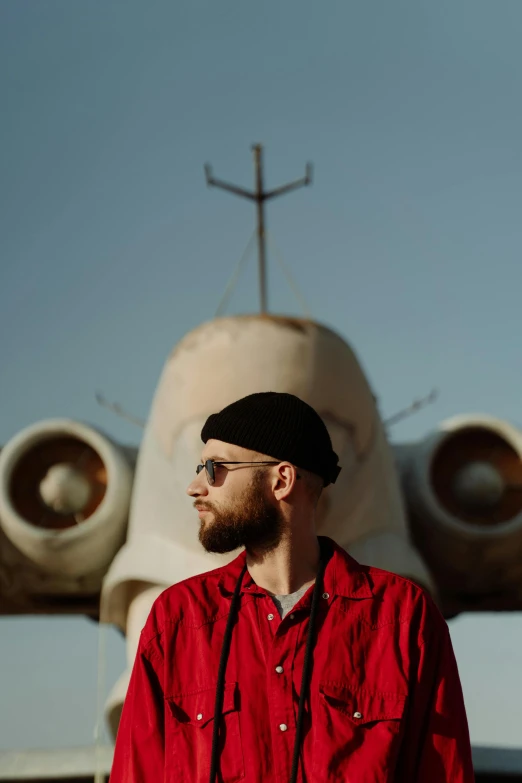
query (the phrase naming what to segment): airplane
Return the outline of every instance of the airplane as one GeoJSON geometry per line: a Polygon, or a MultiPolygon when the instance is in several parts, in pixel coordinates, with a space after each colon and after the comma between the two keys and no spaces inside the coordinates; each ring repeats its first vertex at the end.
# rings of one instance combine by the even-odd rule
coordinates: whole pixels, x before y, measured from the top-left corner
{"type": "Polygon", "coordinates": [[[311,182],[311,166],[302,179],[271,191],[263,190],[262,145],[253,145],[257,187],[251,192],[214,178],[206,166],[207,184],[253,200],[257,206],[261,312],[215,318],[185,335],[166,359],[139,445],[121,444],[89,424],[65,418],[37,421],[14,436],[0,451],[0,614],[82,614],[119,628],[126,638],[128,667],[109,696],[104,715],[115,737],[141,629],[156,597],[169,585],[227,562],[236,555],[209,555],[200,548],[192,503],[185,493],[201,454],[200,430],[208,415],[249,393],[268,390],[294,393],[312,405],[325,421],[343,469],[337,482],[323,492],[318,510],[318,533],[332,537],[359,561],[409,577],[432,593],[446,619],[463,612],[522,610],[522,431],[508,422],[490,415],[465,413],[446,420],[418,442],[392,443],[375,398],[356,354],[344,337],[312,319],[272,314],[267,308],[264,204],[270,199],[311,182]]]}

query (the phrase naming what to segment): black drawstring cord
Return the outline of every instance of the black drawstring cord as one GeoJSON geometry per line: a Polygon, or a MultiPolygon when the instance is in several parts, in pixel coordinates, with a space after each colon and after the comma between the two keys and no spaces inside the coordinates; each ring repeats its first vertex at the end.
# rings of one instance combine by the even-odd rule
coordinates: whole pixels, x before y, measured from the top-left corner
{"type": "Polygon", "coordinates": [[[300,751],[304,706],[308,689],[310,676],[313,644],[313,639],[319,603],[319,598],[322,592],[323,578],[327,560],[323,553],[320,562],[312,597],[310,616],[301,684],[296,727],[290,783],[296,783],[299,765],[300,751]]]}
{"type": "Polygon", "coordinates": [[[227,621],[220,658],[218,673],[214,714],[211,758],[210,771],[210,783],[215,783],[219,760],[219,734],[224,693],[224,686],[226,669],[231,641],[233,626],[238,613],[240,590],[247,567],[246,561],[236,584],[227,621]]]}

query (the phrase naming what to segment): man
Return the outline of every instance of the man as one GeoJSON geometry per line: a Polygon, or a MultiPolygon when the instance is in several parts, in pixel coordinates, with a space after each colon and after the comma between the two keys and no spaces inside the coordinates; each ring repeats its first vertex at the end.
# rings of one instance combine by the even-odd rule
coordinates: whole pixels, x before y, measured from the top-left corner
{"type": "Polygon", "coordinates": [[[335,481],[340,470],[325,424],[311,407],[293,395],[268,392],[250,395],[209,417],[202,431],[204,448],[195,479],[187,488],[200,517],[199,539],[205,550],[221,553],[246,548],[231,564],[169,587],[155,602],[142,634],[117,738],[111,783],[233,783],[323,783],[470,783],[474,780],[463,697],[447,626],[428,594],[407,579],[359,564],[329,539],[316,537],[315,509],[323,487],[335,481]]]}

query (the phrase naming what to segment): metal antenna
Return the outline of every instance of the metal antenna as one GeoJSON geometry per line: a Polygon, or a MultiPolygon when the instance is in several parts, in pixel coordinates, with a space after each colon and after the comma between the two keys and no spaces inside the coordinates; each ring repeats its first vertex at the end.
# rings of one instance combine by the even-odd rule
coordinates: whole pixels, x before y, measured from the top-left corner
{"type": "Polygon", "coordinates": [[[402,420],[409,417],[425,407],[435,402],[439,394],[437,389],[433,389],[430,394],[423,398],[415,400],[411,405],[396,413],[384,421],[385,428],[392,426],[402,420]]]}
{"type": "Polygon", "coordinates": [[[256,190],[252,192],[229,183],[216,179],[212,175],[212,170],[209,164],[205,165],[206,180],[208,186],[215,186],[239,196],[255,201],[257,206],[257,225],[259,272],[260,300],[260,309],[262,314],[266,313],[268,308],[267,299],[266,247],[264,203],[268,200],[287,193],[297,188],[311,184],[312,178],[312,163],[306,163],[305,177],[277,188],[266,192],[263,185],[263,167],[262,154],[263,148],[261,144],[256,144],[252,146],[254,156],[256,190]]]}
{"type": "Polygon", "coordinates": [[[114,403],[108,402],[100,392],[96,392],[96,401],[100,406],[110,410],[121,418],[122,418],[141,428],[145,428],[146,424],[146,421],[131,414],[124,410],[124,409],[118,402],[114,403]]]}

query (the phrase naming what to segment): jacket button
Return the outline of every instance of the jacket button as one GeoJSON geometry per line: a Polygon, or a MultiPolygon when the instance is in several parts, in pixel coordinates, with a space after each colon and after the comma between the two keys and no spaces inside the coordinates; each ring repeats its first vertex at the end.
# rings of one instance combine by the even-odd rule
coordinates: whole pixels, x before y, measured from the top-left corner
{"type": "Polygon", "coordinates": [[[203,716],[200,712],[197,716],[196,715],[198,721],[202,720],[203,716]]]}
{"type": "Polygon", "coordinates": [[[281,723],[279,727],[282,732],[285,732],[287,729],[288,728],[286,724],[283,723],[282,725],[281,723]]]}
{"type": "Polygon", "coordinates": [[[270,614],[267,615],[267,619],[270,621],[274,619],[274,615],[270,613],[270,614]]]}
{"type": "Polygon", "coordinates": [[[284,672],[283,667],[279,665],[275,669],[276,673],[281,674],[284,672]]]}
{"type": "Polygon", "coordinates": [[[292,612],[289,616],[289,619],[292,620],[293,620],[295,616],[292,612]]]}
{"type": "Polygon", "coordinates": [[[328,592],[324,592],[322,595],[322,598],[326,600],[327,599],[330,597],[328,592]]]}
{"type": "Polygon", "coordinates": [[[354,718],[358,719],[362,718],[362,714],[359,712],[355,712],[353,715],[354,718]]]}

